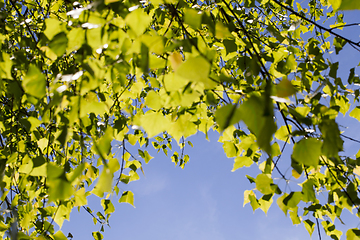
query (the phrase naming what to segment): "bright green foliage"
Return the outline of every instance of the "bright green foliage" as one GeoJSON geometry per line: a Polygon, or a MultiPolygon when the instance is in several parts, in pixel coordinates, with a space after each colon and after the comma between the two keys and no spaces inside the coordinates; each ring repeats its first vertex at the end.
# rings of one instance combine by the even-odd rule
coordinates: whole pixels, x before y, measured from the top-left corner
{"type": "MultiPolygon", "coordinates": [[[[0,236],[6,239],[17,234],[19,239],[66,239],[61,230],[55,233],[54,223],[61,227],[75,207],[82,207],[101,229],[92,233],[94,239],[103,239],[102,231],[117,207],[115,201],[135,206],[134,195],[126,184],[138,180],[144,172],[143,163],[149,163],[154,156],[150,149],[164,152],[177,165],[183,168],[189,161],[185,146],[192,145],[186,138],[200,131],[207,137],[209,131],[217,131],[226,156],[234,159],[233,171],[243,167],[258,166],[259,172],[256,177],[246,176],[255,188],[244,193],[244,204],[249,203],[254,210],[259,209],[267,213],[274,200],[295,225],[303,223],[310,235],[321,226],[332,239],[340,239],[342,233],[336,229],[335,223],[341,219],[343,209],[359,211],[360,156],[353,157],[344,152],[343,141],[352,139],[343,134],[337,118],[339,113],[360,120],[360,110],[354,103],[359,101],[359,90],[353,87],[360,82],[356,74],[357,62],[351,68],[347,82],[343,78],[341,59],[332,63],[332,54],[338,54],[345,48],[360,49],[360,43],[344,37],[339,30],[353,25],[344,22],[341,10],[360,9],[359,0],[314,0],[304,4],[289,0],[188,1],[184,0],[125,1],[121,0],[77,1],[22,1],[5,0],[0,3],[0,168],[1,205],[4,210],[0,216],[0,236]],[[95,213],[87,205],[89,195],[98,195],[103,210],[95,213]],[[180,152],[174,151],[173,143],[178,144],[180,152]],[[290,154],[283,156],[286,148],[290,154]]],[[[349,229],[345,234],[348,239],[359,239],[359,229],[349,229]]]]}
{"type": "Polygon", "coordinates": [[[313,166],[315,169],[318,165],[321,152],[321,150],[322,142],[314,138],[310,138],[306,139],[303,139],[296,143],[293,151],[292,158],[299,163],[308,166],[313,166]]]}

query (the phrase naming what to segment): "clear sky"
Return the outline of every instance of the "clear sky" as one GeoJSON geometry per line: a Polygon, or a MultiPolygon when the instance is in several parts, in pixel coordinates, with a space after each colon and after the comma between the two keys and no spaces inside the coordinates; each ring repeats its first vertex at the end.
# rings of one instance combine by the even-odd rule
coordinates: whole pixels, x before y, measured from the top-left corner
{"type": "MultiPolygon", "coordinates": [[[[187,146],[185,151],[190,157],[190,161],[183,169],[174,166],[170,158],[161,153],[150,152],[153,157],[149,164],[144,165],[145,176],[140,174],[141,180],[120,187],[124,190],[131,190],[135,195],[135,208],[128,204],[119,204],[114,200],[116,210],[110,219],[110,227],[105,227],[104,240],[121,239],[132,239],[136,240],[149,239],[163,240],[170,239],[175,240],[194,239],[198,240],[265,239],[298,240],[311,239],[303,224],[296,226],[292,225],[290,218],[286,217],[274,202],[267,215],[267,216],[259,209],[254,212],[249,204],[243,207],[243,191],[256,187],[245,178],[246,174],[256,177],[258,170],[256,165],[231,172],[234,160],[226,158],[221,144],[217,142],[216,133],[210,134],[210,142],[206,141],[203,134],[198,134],[188,139],[194,143],[194,148],[187,146]]],[[[91,216],[82,209],[79,214],[74,209],[69,222],[65,221],[62,229],[65,235],[70,231],[76,240],[85,240],[92,239],[91,232],[99,230],[100,226],[94,226],[91,216]]],[[[346,84],[349,66],[356,66],[360,59],[360,54],[347,45],[340,55],[333,58],[333,62],[341,59],[340,67],[343,83],[346,84]]],[[[359,139],[359,122],[346,116],[338,119],[342,125],[350,127],[339,129],[349,136],[359,139]]],[[[341,230],[353,227],[359,227],[359,219],[353,217],[344,210],[343,225],[337,221],[336,226],[341,230]]],[[[354,40],[359,38],[360,30],[359,26],[343,31],[354,40]]],[[[347,142],[345,148],[346,153],[354,154],[358,151],[360,144],[347,142]]],[[[347,13],[349,22],[357,22],[359,11],[347,13]]],[[[89,203],[92,208],[100,206],[98,197],[91,197],[89,203]]],[[[332,239],[322,231],[322,240],[332,239]]],[[[281,158],[285,161],[290,161],[289,155],[285,155],[281,158]]],[[[315,230],[312,239],[318,239],[318,234],[315,230]]],[[[345,231],[344,233],[341,239],[345,239],[345,231]]]]}
{"type": "MultiPolygon", "coordinates": [[[[138,240],[142,239],[173,240],[193,239],[200,240],[256,239],[276,239],[297,240],[310,239],[308,233],[303,225],[294,226],[289,218],[280,210],[275,201],[266,216],[260,209],[253,212],[249,204],[243,207],[243,191],[256,187],[245,178],[246,173],[255,177],[258,171],[256,165],[250,168],[246,168],[231,172],[233,160],[226,158],[220,143],[216,142],[215,133],[211,137],[213,141],[207,142],[200,133],[190,138],[194,145],[194,149],[189,147],[185,151],[192,157],[184,169],[174,166],[170,159],[161,153],[144,166],[145,176],[141,176],[140,180],[123,186],[123,190],[131,190],[135,195],[135,208],[128,204],[119,204],[114,201],[116,209],[110,219],[110,227],[105,227],[104,239],[131,239],[138,240]]],[[[91,232],[99,230],[99,226],[94,226],[91,216],[81,209],[80,214],[75,211],[71,214],[70,222],[65,221],[62,229],[65,235],[70,231],[76,240],[87,240],[92,238],[91,232]]],[[[99,206],[97,198],[93,197],[89,202],[92,207],[99,206]]],[[[317,232],[314,232],[312,239],[318,239],[317,232]]],[[[323,233],[322,239],[332,239],[323,233]]]]}

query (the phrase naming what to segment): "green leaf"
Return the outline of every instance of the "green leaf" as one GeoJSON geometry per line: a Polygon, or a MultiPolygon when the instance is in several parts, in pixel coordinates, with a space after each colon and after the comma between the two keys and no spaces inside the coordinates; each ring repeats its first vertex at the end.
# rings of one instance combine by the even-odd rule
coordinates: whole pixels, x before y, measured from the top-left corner
{"type": "Polygon", "coordinates": [[[32,160],[33,162],[33,166],[32,170],[29,174],[29,175],[34,176],[42,176],[46,177],[47,175],[47,163],[45,161],[44,157],[40,156],[38,156],[32,160]]]}
{"type": "Polygon", "coordinates": [[[149,107],[156,110],[162,108],[163,106],[161,97],[154,91],[152,90],[150,91],[149,91],[145,99],[145,104],[149,107]]]}
{"type": "Polygon", "coordinates": [[[337,63],[334,63],[330,65],[330,69],[329,76],[335,79],[337,78],[337,71],[339,66],[339,62],[335,62],[337,63]]]}
{"type": "Polygon", "coordinates": [[[289,214],[290,218],[291,219],[293,224],[296,225],[301,223],[301,221],[299,217],[297,211],[298,213],[298,209],[297,207],[294,209],[289,210],[289,214]]]}
{"type": "Polygon", "coordinates": [[[66,200],[70,198],[73,194],[74,192],[71,183],[66,179],[65,175],[60,176],[62,177],[56,178],[49,178],[47,182],[47,184],[49,187],[49,200],[51,201],[62,200],[66,200]]]}
{"type": "Polygon", "coordinates": [[[302,192],[303,196],[302,198],[304,202],[316,202],[317,199],[316,198],[314,189],[314,185],[313,180],[309,179],[302,184],[302,192]]]}
{"type": "Polygon", "coordinates": [[[360,2],[356,0],[341,0],[341,4],[339,8],[337,9],[340,10],[355,10],[360,9],[360,2]]]}
{"type": "Polygon", "coordinates": [[[253,163],[254,162],[250,157],[244,156],[240,156],[235,158],[233,167],[232,172],[234,172],[236,170],[245,166],[246,167],[250,167],[253,163]]]}
{"type": "Polygon", "coordinates": [[[286,196],[283,200],[283,202],[288,208],[293,209],[291,208],[296,208],[300,201],[302,197],[302,196],[301,192],[291,192],[290,194],[286,196]]]}
{"type": "Polygon", "coordinates": [[[135,36],[139,36],[144,33],[146,29],[149,25],[151,21],[151,17],[148,14],[144,13],[143,9],[142,8],[138,8],[126,16],[125,20],[126,24],[128,24],[133,32],[137,35],[135,36]]]}
{"type": "Polygon", "coordinates": [[[313,223],[311,220],[307,219],[308,220],[304,220],[303,222],[306,229],[309,233],[310,237],[314,231],[315,227],[314,221],[313,223]]]}
{"type": "Polygon", "coordinates": [[[216,85],[216,83],[209,79],[209,76],[211,65],[208,60],[204,59],[202,56],[192,57],[191,57],[184,62],[178,67],[175,74],[190,81],[203,83],[206,89],[207,88],[211,88],[216,85]]]}
{"type": "Polygon", "coordinates": [[[134,204],[134,194],[130,191],[127,191],[123,192],[123,193],[120,199],[119,198],[119,203],[123,203],[122,202],[131,204],[134,208],[135,207],[134,204]]]}
{"type": "Polygon", "coordinates": [[[55,179],[61,177],[64,173],[64,169],[52,162],[48,163],[47,164],[47,174],[48,178],[55,179]]]}
{"type": "Polygon", "coordinates": [[[349,114],[349,116],[355,118],[359,121],[360,121],[360,106],[359,108],[358,106],[354,108],[349,114]]]}
{"type": "Polygon", "coordinates": [[[138,149],[138,152],[141,158],[142,157],[144,159],[146,164],[153,158],[148,152],[149,151],[145,150],[144,151],[140,149],[138,149]]]}
{"type": "Polygon", "coordinates": [[[329,0],[330,5],[331,4],[334,11],[338,11],[337,10],[340,6],[342,2],[342,0],[329,0]]]}
{"type": "Polygon", "coordinates": [[[61,23],[58,19],[54,18],[48,18],[44,20],[46,21],[45,22],[46,28],[44,31],[45,36],[50,40],[52,40],[54,36],[61,32],[62,31],[61,27],[61,23]]]}
{"type": "Polygon", "coordinates": [[[235,157],[237,156],[238,150],[234,143],[230,142],[224,142],[223,144],[223,148],[225,153],[228,158],[235,157]]]}
{"type": "MultiPolygon", "coordinates": [[[[3,77],[3,79],[12,79],[11,71],[13,63],[9,55],[3,52],[2,55],[2,60],[0,54],[0,81],[3,77]]],[[[0,45],[1,47],[1,43],[0,45]]]]}
{"type": "Polygon", "coordinates": [[[108,167],[104,166],[104,167],[97,183],[95,187],[91,192],[96,195],[100,197],[103,197],[103,194],[106,192],[112,192],[112,186],[113,178],[114,174],[112,172],[108,167]]]}
{"type": "Polygon", "coordinates": [[[323,138],[322,153],[329,157],[336,157],[338,156],[338,152],[343,150],[343,141],[340,136],[340,132],[338,126],[338,124],[334,121],[336,120],[324,120],[319,126],[320,129],[323,134],[323,138]]]}
{"type": "Polygon", "coordinates": [[[144,129],[147,133],[149,138],[153,137],[158,134],[164,131],[169,127],[170,123],[168,119],[164,117],[162,113],[158,112],[149,111],[140,117],[140,126],[144,128],[144,129]]]}
{"type": "Polygon", "coordinates": [[[92,235],[94,239],[95,240],[102,240],[103,239],[103,235],[99,232],[93,232],[92,235]]]}
{"type": "Polygon", "coordinates": [[[293,72],[295,71],[297,67],[297,63],[294,55],[292,54],[290,54],[287,58],[285,66],[287,67],[285,68],[289,70],[289,72],[293,72]]]}
{"type": "Polygon", "coordinates": [[[114,206],[111,202],[110,200],[106,199],[102,199],[101,202],[101,206],[103,207],[105,214],[110,214],[114,212],[115,211],[115,207],[114,206]]]}
{"type": "Polygon", "coordinates": [[[215,28],[216,38],[221,39],[229,38],[233,38],[233,36],[230,32],[228,28],[222,23],[220,22],[216,22],[215,28]]]}
{"type": "Polygon", "coordinates": [[[303,164],[307,166],[312,166],[315,168],[317,167],[319,162],[319,158],[321,153],[322,142],[314,138],[306,138],[308,139],[303,139],[296,143],[295,144],[293,150],[292,158],[294,158],[298,163],[303,164]]]}
{"type": "Polygon", "coordinates": [[[275,134],[275,138],[276,138],[285,142],[290,143],[290,136],[289,136],[292,131],[292,125],[288,125],[289,129],[290,130],[288,131],[288,129],[286,125],[282,126],[277,130],[275,134]],[[291,132],[289,134],[289,131],[291,132]]]}
{"type": "Polygon", "coordinates": [[[260,205],[257,199],[256,200],[256,196],[255,193],[251,190],[247,190],[245,191],[244,192],[244,205],[243,203],[244,207],[249,202],[252,207],[253,211],[255,211],[258,207],[259,209],[260,205]]]}
{"type": "Polygon", "coordinates": [[[348,42],[343,39],[338,37],[335,37],[333,43],[333,44],[335,48],[336,54],[337,54],[342,50],[344,46],[344,45],[348,42]]]}
{"type": "Polygon", "coordinates": [[[279,197],[278,196],[277,203],[279,207],[284,213],[286,216],[289,208],[285,203],[284,205],[284,200],[287,196],[287,194],[285,194],[283,195],[279,197]]]}
{"type": "Polygon", "coordinates": [[[193,9],[185,9],[184,12],[184,22],[193,28],[196,29],[200,28],[201,26],[202,15],[201,12],[197,11],[193,9]]]}
{"type": "Polygon", "coordinates": [[[22,86],[27,94],[31,95],[37,98],[41,98],[45,96],[46,92],[46,81],[44,76],[38,68],[34,65],[30,65],[30,66],[26,75],[22,83],[22,86]]]}
{"type": "Polygon", "coordinates": [[[290,96],[296,93],[296,91],[294,87],[291,83],[287,78],[283,78],[283,79],[280,83],[276,85],[276,95],[281,98],[285,98],[290,96]]]}
{"type": "Polygon", "coordinates": [[[257,190],[261,192],[261,193],[265,195],[270,194],[271,194],[274,192],[272,188],[271,189],[271,185],[273,182],[272,178],[267,174],[259,174],[256,178],[256,180],[255,181],[257,190]]]}
{"type": "Polygon", "coordinates": [[[346,235],[346,239],[349,240],[360,240],[360,230],[358,229],[349,229],[348,231],[347,229],[346,235]]]}
{"type": "Polygon", "coordinates": [[[56,239],[54,240],[68,240],[66,236],[62,233],[63,232],[59,230],[60,231],[58,231],[52,236],[56,239]]]}
{"type": "Polygon", "coordinates": [[[100,155],[102,159],[105,159],[105,155],[106,156],[110,153],[111,147],[111,142],[113,139],[113,128],[109,127],[108,127],[105,132],[104,134],[94,145],[96,152],[100,155]]]}
{"type": "Polygon", "coordinates": [[[273,119],[271,115],[266,117],[265,112],[265,105],[263,100],[258,97],[252,96],[240,106],[239,111],[242,119],[251,131],[255,134],[257,138],[257,142],[260,148],[264,149],[267,153],[271,154],[271,148],[270,141],[272,140],[272,136],[276,130],[276,126],[273,119]]]}
{"type": "Polygon", "coordinates": [[[265,195],[261,198],[258,201],[260,205],[260,209],[264,211],[264,212],[266,215],[269,209],[272,204],[273,200],[272,196],[274,195],[270,194],[269,195],[265,195]]]}
{"type": "Polygon", "coordinates": [[[236,104],[228,104],[216,110],[215,114],[216,122],[218,123],[220,132],[221,131],[223,131],[228,127],[239,122],[241,120],[241,116],[237,106],[236,104]]]}
{"type": "Polygon", "coordinates": [[[75,198],[75,202],[74,206],[83,206],[87,205],[87,202],[85,190],[86,189],[83,188],[79,189],[79,190],[75,192],[74,196],[75,198]]]}
{"type": "Polygon", "coordinates": [[[68,41],[67,36],[64,32],[60,32],[62,33],[57,34],[49,44],[49,47],[58,57],[63,55],[66,51],[68,41]]]}

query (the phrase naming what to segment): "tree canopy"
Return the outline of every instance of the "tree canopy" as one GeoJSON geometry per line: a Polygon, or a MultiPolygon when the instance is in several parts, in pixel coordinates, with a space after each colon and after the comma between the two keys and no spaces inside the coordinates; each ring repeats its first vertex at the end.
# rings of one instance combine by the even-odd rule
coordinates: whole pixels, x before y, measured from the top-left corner
{"type": "Polygon", "coordinates": [[[335,228],[335,219],[341,220],[343,209],[359,215],[360,153],[353,157],[343,150],[344,141],[359,141],[343,134],[337,116],[344,115],[360,120],[359,91],[356,87],[360,80],[356,73],[357,61],[352,64],[346,78],[338,72],[340,62],[332,61],[345,45],[357,54],[360,49],[360,41],[345,36],[342,30],[360,24],[344,22],[344,10],[360,9],[358,0],[311,0],[305,3],[292,0],[218,0],[193,1],[189,0],[97,0],[5,0],[0,2],[0,49],[0,176],[1,196],[0,235],[5,239],[68,239],[60,230],[55,232],[55,224],[61,227],[73,209],[84,208],[102,229],[93,233],[94,240],[102,239],[102,233],[116,205],[109,196],[117,195],[118,202],[134,204],[134,194],[121,186],[140,179],[143,163],[147,163],[154,157],[149,154],[148,147],[163,152],[178,166],[184,167],[189,160],[185,147],[192,144],[186,138],[198,132],[217,131],[226,156],[234,159],[233,170],[257,164],[261,172],[256,176],[247,176],[254,188],[244,193],[244,204],[249,203],[254,210],[259,208],[266,213],[274,200],[294,224],[304,224],[310,235],[320,227],[335,240],[344,234],[347,239],[360,239],[360,229],[348,229],[345,234],[335,228]],[[89,195],[98,195],[103,211],[93,212],[86,202],[89,195]],[[294,192],[288,187],[294,178],[300,187],[294,192]],[[180,147],[181,151],[171,151],[174,144],[180,147]],[[289,149],[291,155],[281,156],[285,149],[289,149]]]}

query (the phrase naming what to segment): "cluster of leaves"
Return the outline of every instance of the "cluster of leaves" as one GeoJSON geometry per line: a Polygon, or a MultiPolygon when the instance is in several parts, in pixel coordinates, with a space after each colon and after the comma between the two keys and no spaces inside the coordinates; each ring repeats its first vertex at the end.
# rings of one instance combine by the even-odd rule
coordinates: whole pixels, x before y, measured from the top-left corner
{"type": "MultiPolygon", "coordinates": [[[[339,113],[345,114],[351,109],[350,116],[360,120],[360,108],[350,108],[350,101],[358,102],[359,90],[352,90],[351,85],[360,81],[355,74],[355,68],[351,69],[347,87],[337,73],[339,63],[333,63],[330,57],[333,53],[338,54],[346,43],[359,50],[360,44],[341,36],[336,30],[345,27],[342,14],[335,11],[360,8],[356,0],[311,0],[307,6],[288,0],[208,0],[204,1],[168,0],[141,1],[129,0],[70,1],[34,0],[4,0],[0,5],[1,28],[0,79],[0,179],[1,193],[0,235],[7,239],[68,239],[60,230],[55,233],[54,223],[61,225],[75,207],[84,208],[100,226],[100,231],[93,234],[94,239],[102,239],[102,232],[115,208],[109,196],[117,195],[120,202],[133,203],[133,194],[121,185],[139,179],[138,170],[152,158],[145,148],[150,146],[169,155],[174,140],[184,150],[186,138],[199,131],[207,134],[210,129],[218,131],[226,155],[234,160],[234,170],[257,163],[261,173],[254,178],[247,176],[256,188],[245,192],[245,202],[266,212],[275,198],[280,208],[289,215],[294,224],[303,223],[311,235],[320,221],[326,233],[336,240],[343,234],[334,227],[334,220],[340,218],[343,209],[358,211],[360,200],[358,195],[360,160],[338,154],[343,150],[343,140],[336,119],[339,113]],[[104,212],[94,213],[87,205],[87,197],[92,194],[100,197],[104,212]],[[286,191],[290,179],[298,179],[302,188],[298,191],[286,191]],[[293,149],[290,159],[281,156],[286,146],[293,149]],[[292,169],[291,175],[282,173],[279,163],[292,169]],[[129,144],[139,149],[137,154],[130,153],[129,144]],[[327,199],[318,197],[319,191],[327,195],[327,199]],[[279,176],[282,181],[275,183],[274,178],[279,176]],[[330,20],[336,22],[328,27],[330,20]]],[[[172,153],[171,160],[183,168],[190,158],[183,151],[172,153]]],[[[349,239],[360,238],[359,230],[351,229],[346,233],[349,239]]]]}

